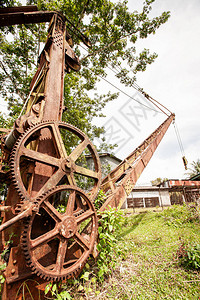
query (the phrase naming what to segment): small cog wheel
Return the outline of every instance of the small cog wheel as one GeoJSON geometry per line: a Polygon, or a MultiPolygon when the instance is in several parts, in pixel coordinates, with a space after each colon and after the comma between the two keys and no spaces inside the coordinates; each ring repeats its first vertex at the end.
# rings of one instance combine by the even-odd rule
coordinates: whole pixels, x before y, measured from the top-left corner
{"type": "Polygon", "coordinates": [[[55,121],[48,121],[39,123],[29,128],[19,139],[16,143],[11,153],[10,162],[11,175],[13,183],[22,201],[24,201],[37,198],[52,188],[59,185],[65,184],[73,186],[77,186],[86,191],[91,200],[95,199],[101,182],[101,167],[99,158],[96,149],[86,135],[79,129],[67,123],[55,121]],[[69,146],[73,143],[75,145],[73,149],[69,146]],[[87,154],[88,159],[85,158],[87,154]]]}
{"type": "Polygon", "coordinates": [[[92,203],[86,194],[79,188],[66,185],[61,185],[49,191],[38,199],[38,204],[39,210],[26,220],[25,228],[22,237],[22,247],[28,264],[34,273],[46,280],[51,280],[56,281],[78,276],[85,264],[89,256],[92,252],[97,235],[97,218],[95,209],[92,203]]]}

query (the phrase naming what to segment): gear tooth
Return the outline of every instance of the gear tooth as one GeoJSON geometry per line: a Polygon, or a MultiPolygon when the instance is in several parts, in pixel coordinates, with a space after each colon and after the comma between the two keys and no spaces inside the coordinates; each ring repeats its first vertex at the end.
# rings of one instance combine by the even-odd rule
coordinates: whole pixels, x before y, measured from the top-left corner
{"type": "Polygon", "coordinates": [[[44,275],[40,273],[41,272],[37,270],[36,273],[36,275],[40,277],[44,275]]]}
{"type": "Polygon", "coordinates": [[[36,269],[30,261],[30,266],[33,272],[37,274],[36,269]]]}

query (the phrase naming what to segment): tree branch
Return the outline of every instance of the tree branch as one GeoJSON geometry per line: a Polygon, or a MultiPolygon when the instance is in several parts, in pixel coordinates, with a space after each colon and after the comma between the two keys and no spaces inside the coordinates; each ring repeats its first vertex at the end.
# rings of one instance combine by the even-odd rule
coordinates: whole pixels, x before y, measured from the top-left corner
{"type": "Polygon", "coordinates": [[[80,16],[77,23],[76,27],[78,27],[80,23],[80,22],[83,18],[87,7],[89,4],[90,0],[87,0],[85,4],[81,13],[80,12],[80,16]]]}
{"type": "Polygon", "coordinates": [[[18,94],[22,101],[24,102],[25,100],[23,96],[23,95],[18,88],[16,83],[15,81],[10,75],[7,71],[3,63],[2,62],[1,60],[0,62],[1,66],[4,72],[8,78],[9,78],[15,89],[17,94],[18,94]]]}
{"type": "Polygon", "coordinates": [[[134,31],[134,32],[128,34],[120,37],[120,38],[114,41],[113,40],[110,44],[103,46],[105,47],[100,48],[97,50],[87,55],[81,59],[80,58],[80,62],[83,61],[89,57],[93,56],[106,49],[110,47],[115,44],[122,39],[123,39],[136,33],[138,31],[134,31]]]}

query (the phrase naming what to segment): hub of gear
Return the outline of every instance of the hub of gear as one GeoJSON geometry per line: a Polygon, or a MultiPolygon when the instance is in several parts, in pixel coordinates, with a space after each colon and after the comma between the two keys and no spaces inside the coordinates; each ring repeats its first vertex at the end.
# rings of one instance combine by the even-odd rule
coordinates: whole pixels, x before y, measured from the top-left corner
{"type": "Polygon", "coordinates": [[[97,235],[97,218],[94,206],[86,194],[79,188],[66,185],[61,185],[50,190],[37,200],[38,204],[39,210],[26,220],[25,228],[22,237],[22,247],[28,264],[35,273],[46,280],[51,280],[56,281],[78,276],[85,264],[89,256],[92,252],[97,235]]]}

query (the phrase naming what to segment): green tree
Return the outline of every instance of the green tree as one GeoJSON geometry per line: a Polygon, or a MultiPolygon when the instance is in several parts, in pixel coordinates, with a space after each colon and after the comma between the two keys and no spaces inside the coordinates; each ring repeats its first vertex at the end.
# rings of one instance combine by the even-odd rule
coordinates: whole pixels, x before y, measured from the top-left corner
{"type": "MultiPolygon", "coordinates": [[[[44,0],[29,0],[26,4],[37,4],[40,10],[54,10],[61,11],[76,28],[87,36],[92,43],[92,47],[86,51],[82,49],[82,42],[75,32],[78,31],[71,27],[70,23],[67,23],[67,28],[72,36],[75,46],[74,50],[80,57],[82,67],[79,73],[72,72],[65,75],[65,87],[64,96],[67,109],[63,116],[63,120],[68,122],[78,127],[87,133],[91,139],[98,137],[104,132],[103,128],[92,125],[92,118],[99,116],[103,116],[101,112],[106,103],[117,98],[118,94],[114,93],[101,94],[96,92],[96,86],[101,77],[106,78],[109,67],[116,71],[116,77],[126,86],[132,86],[135,82],[137,73],[141,71],[145,71],[147,66],[153,62],[157,56],[155,53],[150,53],[149,49],[144,49],[141,53],[137,53],[135,44],[138,39],[143,39],[156,32],[157,29],[169,19],[169,12],[164,12],[159,16],[151,19],[149,16],[151,9],[151,4],[156,0],[145,0],[143,8],[141,12],[136,11],[132,12],[129,11],[126,0],[115,2],[108,0],[63,0],[59,1],[55,0],[48,1],[44,0]]],[[[0,66],[1,70],[0,77],[0,87],[2,95],[8,103],[10,111],[10,115],[15,119],[19,113],[22,105],[28,94],[30,81],[36,69],[38,55],[41,49],[41,43],[45,41],[46,27],[42,24],[34,25],[22,25],[12,26],[8,35],[8,30],[2,30],[0,33],[0,51],[1,59],[0,66]]],[[[15,0],[13,0],[14,5],[20,4],[15,0]]],[[[8,3],[4,1],[5,6],[8,3]]]]}
{"type": "Polygon", "coordinates": [[[200,159],[197,159],[197,161],[193,161],[191,164],[191,168],[188,168],[189,171],[186,173],[187,177],[190,178],[194,176],[199,174],[200,172],[200,159]]]}
{"type": "Polygon", "coordinates": [[[157,179],[151,181],[151,185],[154,186],[156,186],[168,180],[167,178],[163,178],[160,177],[156,178],[157,179]]]}

